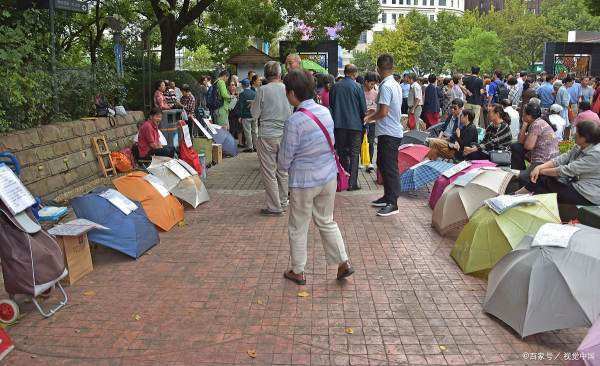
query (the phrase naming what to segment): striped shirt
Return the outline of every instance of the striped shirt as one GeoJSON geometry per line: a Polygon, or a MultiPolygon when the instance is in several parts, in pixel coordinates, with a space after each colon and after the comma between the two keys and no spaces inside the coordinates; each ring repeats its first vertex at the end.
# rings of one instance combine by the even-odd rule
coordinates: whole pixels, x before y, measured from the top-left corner
{"type": "MultiPolygon", "coordinates": [[[[283,137],[278,155],[278,165],[280,170],[288,171],[289,188],[310,188],[324,185],[337,177],[337,168],[333,154],[323,132],[315,122],[303,112],[297,111],[289,117],[284,126],[283,137]]],[[[334,123],[328,108],[322,106],[310,99],[301,103],[297,109],[304,108],[313,113],[325,126],[334,144],[334,123]]]]}
{"type": "Polygon", "coordinates": [[[483,141],[478,147],[480,151],[503,150],[508,150],[512,141],[512,135],[510,127],[507,123],[503,122],[497,127],[491,122],[486,129],[485,135],[483,141]]]}

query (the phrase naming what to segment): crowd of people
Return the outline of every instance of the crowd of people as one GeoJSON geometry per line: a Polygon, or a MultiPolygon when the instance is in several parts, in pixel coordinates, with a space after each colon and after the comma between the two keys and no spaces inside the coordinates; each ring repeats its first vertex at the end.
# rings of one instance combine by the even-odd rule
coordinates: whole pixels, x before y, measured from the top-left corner
{"type": "Polygon", "coordinates": [[[173,153],[159,143],[156,133],[161,109],[183,108],[188,117],[200,113],[212,116],[212,122],[231,132],[245,152],[256,152],[265,191],[265,204],[260,213],[267,216],[280,216],[289,211],[289,237],[293,265],[283,276],[298,284],[305,284],[304,267],[307,260],[307,237],[311,218],[320,232],[328,262],[338,264],[338,280],[353,273],[339,228],[332,218],[337,178],[345,170],[348,175],[348,191],[359,190],[359,169],[374,171],[373,164],[360,166],[361,143],[367,139],[369,161],[374,161],[383,180],[384,196],[372,202],[378,216],[390,216],[399,212],[398,201],[400,190],[397,156],[406,129],[418,128],[422,120],[428,129],[429,160],[507,160],[499,163],[520,171],[518,193],[557,193],[559,203],[600,205],[600,80],[570,75],[531,74],[524,72],[506,75],[497,69],[491,76],[481,75],[478,66],[465,75],[419,77],[413,73],[397,74],[393,57],[387,53],[378,57],[376,70],[360,75],[356,66],[349,64],[344,67],[344,75],[335,79],[331,76],[302,70],[300,56],[291,53],[285,60],[285,76],[280,63],[272,61],[265,64],[262,76],[251,70],[243,80],[222,70],[213,81],[208,76],[201,79],[201,93],[197,101],[186,84],[180,90],[170,81],[157,82],[152,116],[140,129],[140,153],[161,155],[173,153]],[[559,144],[572,144],[573,148],[559,155],[559,144]]]}

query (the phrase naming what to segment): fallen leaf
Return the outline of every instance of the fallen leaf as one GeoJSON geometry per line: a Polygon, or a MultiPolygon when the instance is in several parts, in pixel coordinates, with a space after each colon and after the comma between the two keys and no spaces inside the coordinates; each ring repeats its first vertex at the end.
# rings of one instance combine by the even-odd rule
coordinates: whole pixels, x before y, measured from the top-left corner
{"type": "Polygon", "coordinates": [[[257,304],[262,305],[263,305],[263,301],[259,299],[257,300],[257,304]]]}
{"type": "Polygon", "coordinates": [[[180,227],[184,227],[186,225],[185,220],[183,220],[179,222],[178,225],[180,227]]]}
{"type": "Polygon", "coordinates": [[[250,349],[252,350],[247,350],[247,355],[252,358],[256,358],[257,354],[256,350],[250,349]]]}
{"type": "Polygon", "coordinates": [[[79,333],[82,331],[80,329],[76,329],[75,332],[75,333],[79,333]]]}
{"type": "Polygon", "coordinates": [[[345,333],[349,334],[353,334],[354,332],[352,328],[348,327],[346,328],[345,329],[345,333]]]}
{"type": "Polygon", "coordinates": [[[139,314],[134,314],[133,319],[137,321],[141,320],[141,315],[139,314]]]}
{"type": "Polygon", "coordinates": [[[442,351],[446,351],[447,349],[447,347],[443,345],[439,345],[439,349],[442,351]]]}
{"type": "Polygon", "coordinates": [[[96,295],[95,291],[91,290],[90,290],[83,292],[83,295],[87,297],[91,297],[96,295]]]}
{"type": "Polygon", "coordinates": [[[302,291],[298,293],[297,296],[300,297],[308,297],[310,294],[309,293],[305,291],[302,291]]]}

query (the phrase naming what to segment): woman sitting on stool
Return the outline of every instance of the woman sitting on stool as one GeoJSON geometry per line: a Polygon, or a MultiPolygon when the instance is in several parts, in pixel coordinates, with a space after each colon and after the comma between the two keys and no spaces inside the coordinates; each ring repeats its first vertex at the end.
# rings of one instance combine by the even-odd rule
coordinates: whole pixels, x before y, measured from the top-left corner
{"type": "Polygon", "coordinates": [[[512,141],[512,134],[510,128],[510,116],[505,112],[501,104],[493,104],[488,110],[488,117],[491,122],[486,129],[485,135],[482,143],[474,147],[464,147],[464,160],[489,160],[489,151],[496,150],[508,150],[512,141]]]}
{"type": "Polygon", "coordinates": [[[558,193],[558,203],[578,205],[600,205],[600,126],[590,121],[583,121],[578,124],[575,139],[576,145],[569,151],[543,164],[537,166],[531,171],[529,179],[525,187],[516,192],[520,194],[532,192],[536,194],[551,193],[558,193]]]}

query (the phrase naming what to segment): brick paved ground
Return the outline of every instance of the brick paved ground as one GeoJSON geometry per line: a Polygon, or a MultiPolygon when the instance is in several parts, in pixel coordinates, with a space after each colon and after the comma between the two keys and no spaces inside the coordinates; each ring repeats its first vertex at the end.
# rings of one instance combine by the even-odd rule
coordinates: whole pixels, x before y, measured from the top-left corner
{"type": "MultiPolygon", "coordinates": [[[[521,339],[497,321],[482,313],[481,306],[485,291],[485,282],[462,274],[449,256],[452,242],[437,235],[429,226],[431,211],[426,205],[426,192],[399,199],[403,214],[388,218],[376,218],[367,203],[380,193],[370,190],[337,195],[335,216],[342,230],[356,273],[349,281],[339,285],[335,280],[336,268],[326,268],[318,233],[311,228],[307,286],[299,287],[281,278],[289,260],[285,218],[265,218],[257,215],[263,199],[257,176],[257,166],[252,154],[224,162],[210,171],[211,201],[194,211],[186,210],[186,225],[161,235],[162,243],[137,261],[101,247],[93,252],[95,271],[67,290],[70,296],[69,306],[45,321],[25,303],[26,317],[8,330],[17,347],[3,363],[7,365],[382,365],[415,364],[450,365],[471,364],[526,364],[521,355],[525,352],[550,352],[561,357],[563,351],[573,351],[584,336],[584,329],[553,332],[521,339]],[[296,296],[301,289],[311,294],[304,298],[296,296]],[[256,351],[256,358],[248,357],[248,351],[256,351]],[[347,327],[352,328],[353,334],[345,333],[347,327]]],[[[362,176],[362,183],[366,188],[369,177],[362,176]]]]}

